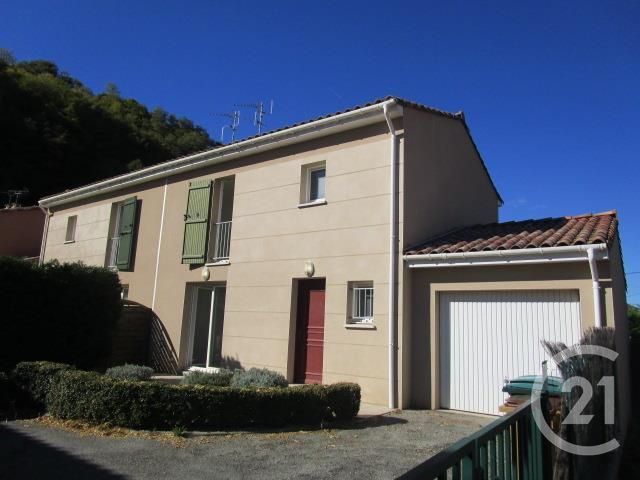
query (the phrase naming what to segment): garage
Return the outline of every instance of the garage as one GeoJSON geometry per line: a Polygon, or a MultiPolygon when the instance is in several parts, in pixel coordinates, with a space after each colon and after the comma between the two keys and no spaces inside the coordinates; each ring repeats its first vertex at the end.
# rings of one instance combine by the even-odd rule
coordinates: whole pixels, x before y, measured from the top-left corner
{"type": "Polygon", "coordinates": [[[579,341],[581,331],[579,290],[505,290],[501,291],[472,291],[440,292],[439,297],[439,326],[440,404],[442,408],[489,414],[498,414],[498,407],[504,402],[504,395],[501,391],[504,380],[518,376],[539,373],[542,361],[550,359],[541,344],[542,340],[562,341],[569,345],[579,341]]]}

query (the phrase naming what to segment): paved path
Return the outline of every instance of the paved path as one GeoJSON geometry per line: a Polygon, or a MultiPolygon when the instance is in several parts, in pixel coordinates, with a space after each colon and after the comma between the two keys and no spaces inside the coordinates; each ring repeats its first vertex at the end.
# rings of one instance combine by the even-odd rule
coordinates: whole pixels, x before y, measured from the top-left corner
{"type": "Polygon", "coordinates": [[[104,437],[84,434],[27,421],[0,423],[0,479],[96,479],[228,479],[347,478],[386,479],[395,477],[459,439],[475,431],[490,422],[490,418],[444,412],[406,411],[401,413],[368,419],[348,428],[337,430],[320,430],[303,432],[216,434],[196,435],[178,443],[137,436],[123,437],[104,437]]]}

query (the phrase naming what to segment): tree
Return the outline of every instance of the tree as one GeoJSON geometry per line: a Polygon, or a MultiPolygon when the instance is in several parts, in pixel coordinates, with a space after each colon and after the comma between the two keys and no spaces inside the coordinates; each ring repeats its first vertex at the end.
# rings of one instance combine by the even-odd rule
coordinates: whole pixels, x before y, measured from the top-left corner
{"type": "Polygon", "coordinates": [[[81,82],[67,73],[60,72],[56,64],[45,59],[18,63],[0,63],[0,157],[3,169],[0,179],[0,192],[25,186],[32,192],[29,200],[34,204],[39,198],[102,179],[214,146],[216,144],[203,129],[187,119],[179,118],[159,108],[150,111],[142,104],[133,99],[122,98],[114,85],[104,93],[95,95],[81,82]]]}
{"type": "Polygon", "coordinates": [[[10,50],[4,48],[0,48],[0,64],[9,65],[13,65],[17,62],[14,56],[10,50]]]}
{"type": "Polygon", "coordinates": [[[107,95],[111,95],[116,97],[120,97],[120,92],[118,88],[115,83],[111,82],[108,82],[105,89],[105,94],[107,95]]]}

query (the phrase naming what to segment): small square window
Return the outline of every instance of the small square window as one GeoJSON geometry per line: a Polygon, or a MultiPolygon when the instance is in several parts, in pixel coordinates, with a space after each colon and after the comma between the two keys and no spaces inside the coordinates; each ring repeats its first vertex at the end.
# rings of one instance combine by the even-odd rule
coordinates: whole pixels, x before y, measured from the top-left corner
{"type": "Polygon", "coordinates": [[[350,314],[349,323],[356,324],[373,324],[373,318],[374,294],[373,282],[355,282],[350,285],[350,314]]]}
{"type": "Polygon", "coordinates": [[[76,215],[68,217],[66,230],[65,241],[66,242],[74,242],[75,240],[75,236],[77,220],[77,216],[76,215]]]}
{"type": "Polygon", "coordinates": [[[326,192],[325,188],[326,184],[326,163],[323,162],[302,166],[302,176],[300,201],[303,207],[309,204],[320,204],[325,202],[325,198],[326,192]]]}

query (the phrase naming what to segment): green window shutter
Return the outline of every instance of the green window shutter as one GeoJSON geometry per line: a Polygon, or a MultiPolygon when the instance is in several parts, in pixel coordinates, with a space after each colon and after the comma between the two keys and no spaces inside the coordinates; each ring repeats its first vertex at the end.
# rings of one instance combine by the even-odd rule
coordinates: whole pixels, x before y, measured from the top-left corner
{"type": "Polygon", "coordinates": [[[187,211],[184,217],[185,222],[183,248],[182,255],[182,263],[187,264],[200,264],[205,263],[207,241],[209,226],[209,218],[212,184],[211,180],[190,182],[187,204],[187,211]]]}
{"type": "Polygon", "coordinates": [[[135,229],[137,202],[137,197],[132,197],[125,200],[121,206],[119,230],[119,242],[116,263],[119,270],[130,270],[131,264],[135,229]]]}

